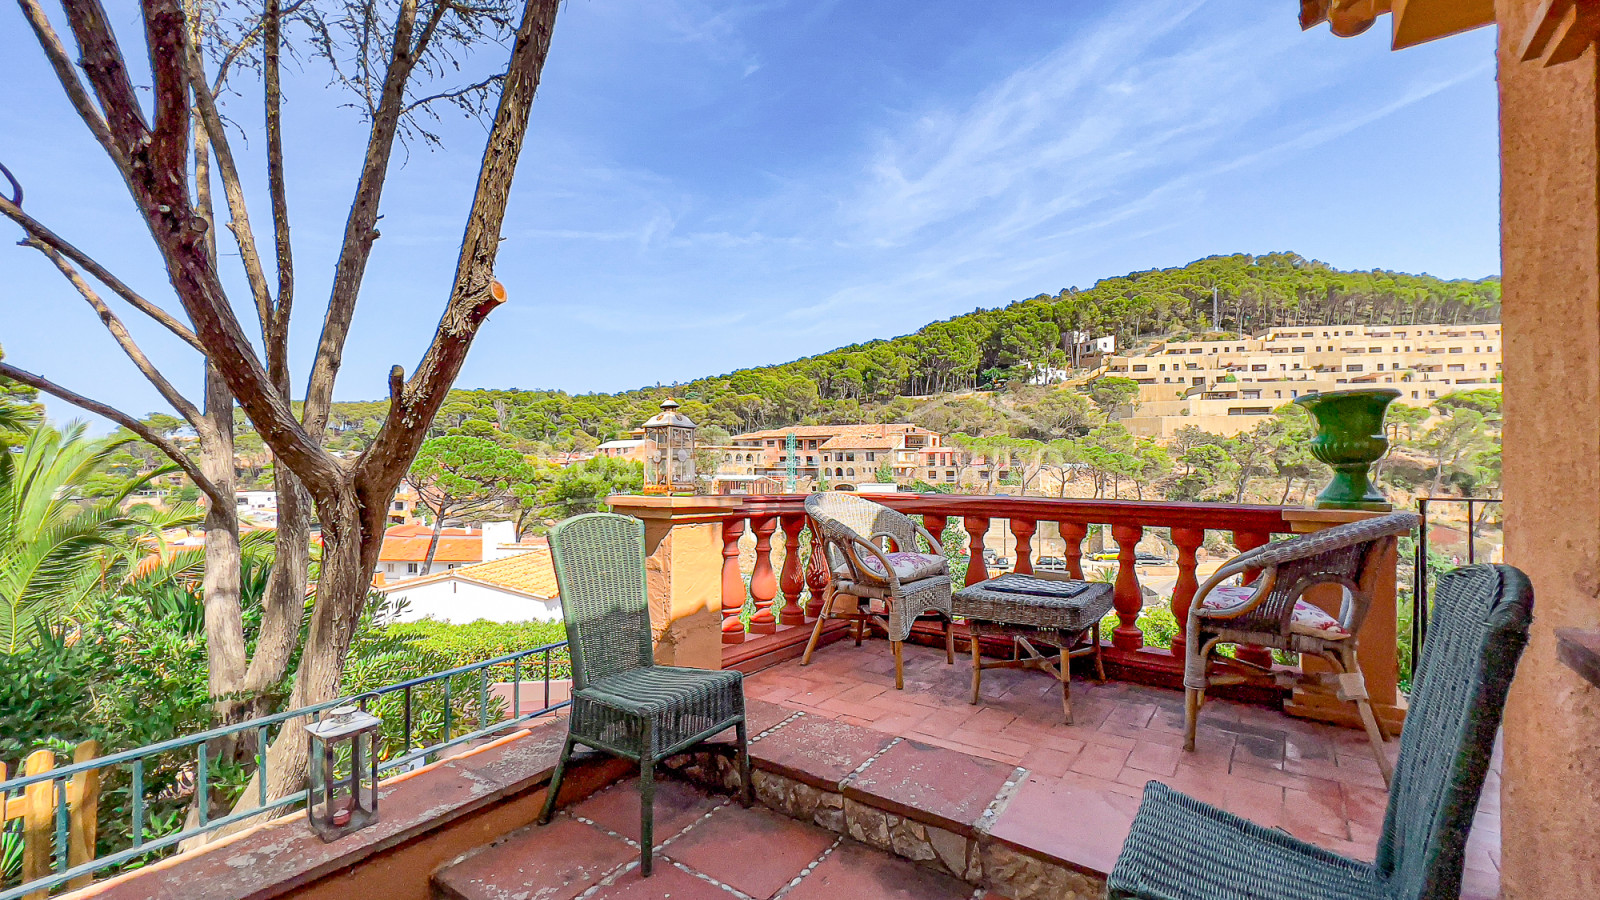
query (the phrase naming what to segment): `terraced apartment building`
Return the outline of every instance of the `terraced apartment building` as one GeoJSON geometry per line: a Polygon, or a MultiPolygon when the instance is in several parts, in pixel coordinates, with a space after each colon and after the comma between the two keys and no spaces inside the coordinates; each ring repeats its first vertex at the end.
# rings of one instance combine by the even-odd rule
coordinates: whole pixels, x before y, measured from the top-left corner
{"type": "Polygon", "coordinates": [[[1465,324],[1294,326],[1274,328],[1258,336],[1230,340],[1164,341],[1133,354],[1112,356],[1105,361],[1105,375],[1131,378],[1140,385],[1139,403],[1122,422],[1136,435],[1166,438],[1188,424],[1229,436],[1250,429],[1275,408],[1309,392],[1380,386],[1401,390],[1400,403],[1423,406],[1454,391],[1500,387],[1502,342],[1500,323],[1465,324]]]}

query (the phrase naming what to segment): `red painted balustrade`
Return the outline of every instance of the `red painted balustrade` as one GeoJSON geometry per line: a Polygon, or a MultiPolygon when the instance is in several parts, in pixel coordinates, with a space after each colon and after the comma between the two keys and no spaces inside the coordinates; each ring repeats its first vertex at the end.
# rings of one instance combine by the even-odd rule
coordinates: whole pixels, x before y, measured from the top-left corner
{"type": "MultiPolygon", "coordinates": [[[[869,498],[921,519],[930,533],[941,538],[956,523],[967,534],[966,585],[991,577],[984,559],[985,539],[993,529],[1007,528],[1014,539],[1014,572],[1034,572],[1041,523],[1054,523],[1062,539],[1064,568],[1073,578],[1085,577],[1085,539],[1098,527],[1104,552],[1115,552],[1114,597],[1117,625],[1105,639],[1108,666],[1120,677],[1173,686],[1181,673],[1184,639],[1180,632],[1170,648],[1149,646],[1137,622],[1144,603],[1136,547],[1149,529],[1166,529],[1176,550],[1176,579],[1169,604],[1181,630],[1199,584],[1196,554],[1210,532],[1222,532],[1239,551],[1262,545],[1275,535],[1326,527],[1325,516],[1293,508],[1235,504],[900,493],[869,498]]],[[[720,527],[723,665],[752,669],[797,654],[820,611],[829,576],[804,512],[804,494],[736,497],[613,497],[617,510],[645,518],[648,534],[681,525],[717,523],[720,527]],[[774,543],[782,544],[781,564],[773,565],[774,543]]],[[[1385,672],[1393,668],[1393,635],[1378,636],[1381,650],[1363,645],[1363,657],[1387,655],[1380,663],[1385,672]]],[[[1271,666],[1271,654],[1260,648],[1242,647],[1237,653],[1249,661],[1271,666]]],[[[926,637],[934,640],[940,630],[929,625],[926,637]]],[[[842,636],[845,626],[837,622],[833,634],[842,636]]],[[[1373,617],[1383,616],[1381,597],[1373,617]]]]}

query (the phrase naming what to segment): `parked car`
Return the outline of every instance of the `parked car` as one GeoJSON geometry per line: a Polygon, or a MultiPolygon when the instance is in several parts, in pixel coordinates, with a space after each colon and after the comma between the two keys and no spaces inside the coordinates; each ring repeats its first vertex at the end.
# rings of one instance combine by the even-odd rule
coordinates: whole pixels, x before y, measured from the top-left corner
{"type": "Polygon", "coordinates": [[[1097,561],[1115,561],[1118,557],[1118,551],[1105,551],[1089,554],[1089,559],[1097,561]]]}
{"type": "Polygon", "coordinates": [[[1051,556],[1043,556],[1038,558],[1034,565],[1035,570],[1046,571],[1066,571],[1066,562],[1064,558],[1051,556]]]}
{"type": "Polygon", "coordinates": [[[1166,557],[1156,554],[1144,551],[1136,551],[1136,565],[1168,565],[1172,562],[1166,557]]]}

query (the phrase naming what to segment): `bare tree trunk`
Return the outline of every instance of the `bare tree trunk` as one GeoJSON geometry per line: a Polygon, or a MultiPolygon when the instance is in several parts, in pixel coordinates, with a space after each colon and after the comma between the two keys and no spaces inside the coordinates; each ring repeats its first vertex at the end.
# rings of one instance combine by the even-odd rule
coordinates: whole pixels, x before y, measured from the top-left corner
{"type": "MultiPolygon", "coordinates": [[[[237,506],[208,498],[205,520],[205,568],[202,580],[210,694],[221,722],[232,722],[237,712],[236,695],[243,689],[247,655],[242,622],[241,593],[241,556],[237,506]]],[[[205,416],[211,427],[200,429],[201,467],[208,479],[226,496],[234,495],[233,434],[233,400],[230,392],[212,367],[207,366],[205,416]]]]}
{"type": "Polygon", "coordinates": [[[446,506],[441,503],[440,508],[435,512],[433,525],[427,550],[421,572],[422,576],[431,574],[431,569],[436,553],[443,527],[446,506]]]}

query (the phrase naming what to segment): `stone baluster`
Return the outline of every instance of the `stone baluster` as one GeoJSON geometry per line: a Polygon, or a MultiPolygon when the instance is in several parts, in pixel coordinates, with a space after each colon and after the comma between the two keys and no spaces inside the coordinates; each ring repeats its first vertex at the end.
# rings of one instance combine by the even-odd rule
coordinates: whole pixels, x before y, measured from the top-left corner
{"type": "Polygon", "coordinates": [[[1115,648],[1126,651],[1134,651],[1143,647],[1143,635],[1136,622],[1143,605],[1142,593],[1136,570],[1136,547],[1144,532],[1142,526],[1133,524],[1118,524],[1112,526],[1112,535],[1118,546],[1118,569],[1114,589],[1114,603],[1119,622],[1112,635],[1112,643],[1115,648]]]}
{"type": "Polygon", "coordinates": [[[808,590],[808,598],[806,606],[806,618],[813,621],[821,614],[824,595],[831,577],[826,559],[826,553],[819,533],[814,526],[809,526],[809,555],[805,570],[805,580],[808,590]]]}
{"type": "Polygon", "coordinates": [[[800,539],[806,524],[806,516],[800,513],[781,515],[780,521],[784,536],[784,547],[785,553],[780,582],[780,586],[785,602],[779,615],[779,624],[786,627],[805,624],[805,611],[801,601],[802,592],[806,585],[801,566],[800,539]]]}
{"type": "Polygon", "coordinates": [[[745,604],[746,590],[739,566],[739,542],[744,530],[744,519],[735,517],[724,520],[722,524],[723,560],[721,586],[722,608],[722,643],[735,644],[743,642],[745,638],[744,626],[739,618],[745,604]]]}
{"type": "Polygon", "coordinates": [[[1178,552],[1178,573],[1172,597],[1171,608],[1180,632],[1172,639],[1171,652],[1174,657],[1182,658],[1184,654],[1189,610],[1199,585],[1196,572],[1197,564],[1196,554],[1205,537],[1205,530],[1201,528],[1174,528],[1170,531],[1178,552]]]}
{"type": "MultiPolygon", "coordinates": [[[[1261,667],[1271,667],[1274,661],[1270,650],[1258,645],[1242,645],[1237,648],[1236,658],[1242,662],[1261,667]]],[[[1236,548],[1243,553],[1266,544],[1271,540],[1267,533],[1235,531],[1233,536],[1236,548]]],[[[1243,584],[1255,583],[1260,574],[1259,570],[1247,570],[1240,579],[1243,584]]]]}
{"type": "Polygon", "coordinates": [[[1035,521],[1025,519],[1013,518],[1009,521],[1011,530],[1016,540],[1015,559],[1014,571],[1021,574],[1033,574],[1031,539],[1036,531],[1037,526],[1035,521]]]}
{"type": "Polygon", "coordinates": [[[1084,576],[1081,563],[1082,555],[1082,542],[1087,534],[1087,524],[1078,522],[1057,522],[1064,545],[1064,558],[1067,572],[1073,579],[1082,580],[1084,576]]]}
{"type": "Polygon", "coordinates": [[[970,586],[988,578],[984,557],[984,537],[989,527],[990,521],[987,517],[968,516],[963,518],[964,526],[969,536],[969,560],[965,580],[965,584],[970,586]]]}
{"type": "Polygon", "coordinates": [[[749,627],[752,634],[771,634],[777,630],[777,622],[772,609],[778,586],[771,560],[771,537],[778,525],[778,516],[770,515],[751,516],[751,525],[755,538],[755,559],[750,582],[750,591],[755,607],[749,627]]]}

